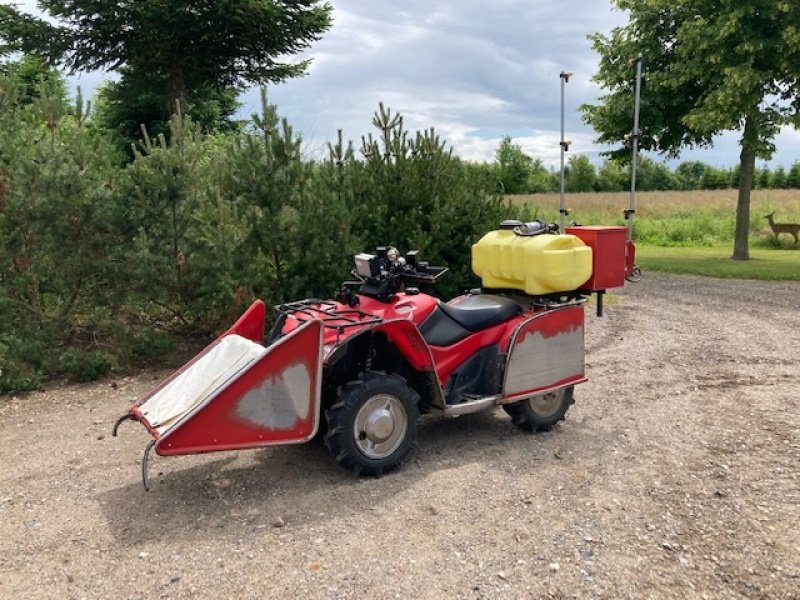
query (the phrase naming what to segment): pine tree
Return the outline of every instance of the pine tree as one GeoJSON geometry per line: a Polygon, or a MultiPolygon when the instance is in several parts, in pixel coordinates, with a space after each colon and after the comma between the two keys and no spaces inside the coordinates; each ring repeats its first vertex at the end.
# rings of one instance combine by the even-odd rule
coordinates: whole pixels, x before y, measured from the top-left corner
{"type": "Polygon", "coordinates": [[[182,0],[151,2],[132,0],[101,2],[94,0],[39,0],[38,5],[51,19],[39,19],[10,6],[0,7],[0,55],[16,50],[47,57],[73,71],[126,67],[138,81],[146,79],[164,84],[163,94],[173,114],[186,112],[187,103],[196,90],[240,88],[253,83],[275,82],[303,75],[310,61],[280,62],[280,57],[296,54],[307,48],[331,26],[331,5],[314,0],[222,0],[188,3],[182,0]]]}
{"type": "Polygon", "coordinates": [[[786,182],[786,186],[791,189],[800,189],[800,162],[794,162],[789,171],[787,177],[786,182]]]}
{"type": "Polygon", "coordinates": [[[786,189],[787,185],[787,177],[786,172],[783,166],[779,166],[773,173],[770,186],[771,189],[786,189]]]}
{"type": "Polygon", "coordinates": [[[757,181],[758,188],[763,189],[767,189],[770,187],[771,173],[768,167],[766,165],[758,172],[757,181]]]}

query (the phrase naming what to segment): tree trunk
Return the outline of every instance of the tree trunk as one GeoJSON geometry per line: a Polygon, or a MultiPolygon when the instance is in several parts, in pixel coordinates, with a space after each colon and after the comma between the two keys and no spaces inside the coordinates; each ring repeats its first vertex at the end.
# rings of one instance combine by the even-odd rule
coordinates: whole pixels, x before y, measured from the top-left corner
{"type": "Polygon", "coordinates": [[[182,68],[179,63],[173,63],[170,69],[169,75],[168,90],[170,109],[170,115],[185,114],[186,106],[186,91],[182,68]]]}
{"type": "Polygon", "coordinates": [[[753,126],[753,119],[749,116],[745,122],[744,133],[742,139],[742,148],[740,156],[740,178],[736,217],[734,248],[732,258],[734,260],[749,260],[750,201],[755,167],[755,150],[750,146],[751,130],[753,126]]]}

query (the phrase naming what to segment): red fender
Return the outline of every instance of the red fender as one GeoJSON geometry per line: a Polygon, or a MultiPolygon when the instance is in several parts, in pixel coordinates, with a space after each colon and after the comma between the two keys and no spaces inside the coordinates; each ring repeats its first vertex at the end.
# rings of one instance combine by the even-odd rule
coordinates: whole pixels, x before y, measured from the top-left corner
{"type": "Polygon", "coordinates": [[[391,342],[395,344],[412,368],[428,375],[427,381],[428,385],[429,400],[431,405],[440,408],[444,408],[444,396],[441,382],[438,376],[434,360],[429,347],[415,325],[407,320],[399,319],[384,322],[372,328],[372,332],[383,332],[391,342]]]}

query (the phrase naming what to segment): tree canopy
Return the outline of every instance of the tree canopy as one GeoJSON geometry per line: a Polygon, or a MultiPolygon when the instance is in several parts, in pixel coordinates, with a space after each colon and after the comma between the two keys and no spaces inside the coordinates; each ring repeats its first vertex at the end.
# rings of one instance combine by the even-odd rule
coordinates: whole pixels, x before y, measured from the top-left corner
{"type": "Polygon", "coordinates": [[[684,147],[712,145],[715,135],[728,130],[741,131],[740,184],[733,259],[748,259],[749,205],[756,157],[769,158],[774,151],[774,138],[782,126],[800,122],[800,98],[797,86],[800,75],[800,4],[787,0],[743,0],[721,3],[715,0],[612,0],[618,8],[628,11],[629,21],[625,26],[615,28],[609,35],[597,34],[590,36],[601,58],[599,71],[595,78],[608,92],[597,105],[583,105],[584,119],[600,133],[599,142],[617,143],[630,131],[633,108],[633,72],[629,65],[631,58],[643,56],[646,72],[642,101],[640,147],[676,157],[684,147]]]}
{"type": "Polygon", "coordinates": [[[524,152],[519,144],[515,144],[510,136],[504,136],[495,153],[495,158],[498,169],[497,175],[505,194],[520,194],[527,192],[527,180],[533,166],[533,159],[524,152]]]}
{"type": "Polygon", "coordinates": [[[284,62],[281,57],[295,54],[305,49],[330,27],[332,6],[317,0],[220,0],[197,2],[182,0],[114,0],[39,0],[38,6],[58,22],[53,24],[24,13],[10,6],[0,7],[0,54],[19,51],[44,57],[73,71],[127,68],[141,77],[146,74],[166,83],[171,110],[187,101],[187,91],[211,87],[238,88],[249,84],[279,81],[304,74],[310,61],[284,62]]]}
{"type": "MultiPolygon", "coordinates": [[[[93,126],[112,132],[114,139],[121,151],[132,159],[132,146],[143,139],[142,126],[152,138],[162,134],[170,134],[170,106],[167,95],[167,85],[164,79],[122,67],[120,71],[120,79],[116,81],[106,81],[99,89],[95,100],[92,121],[93,126]]],[[[233,130],[236,126],[233,115],[239,106],[236,90],[230,87],[204,85],[191,90],[183,109],[205,132],[233,130]]]]}

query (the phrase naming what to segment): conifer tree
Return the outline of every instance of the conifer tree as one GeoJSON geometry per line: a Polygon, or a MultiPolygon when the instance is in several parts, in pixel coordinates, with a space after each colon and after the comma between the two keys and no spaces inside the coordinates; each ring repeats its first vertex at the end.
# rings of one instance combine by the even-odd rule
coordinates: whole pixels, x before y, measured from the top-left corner
{"type": "Polygon", "coordinates": [[[787,175],[785,170],[782,165],[777,167],[773,173],[770,185],[771,189],[787,189],[787,175]]]}
{"type": "Polygon", "coordinates": [[[786,181],[786,186],[791,189],[800,189],[800,162],[794,162],[791,167],[788,173],[786,181]]]}
{"type": "Polygon", "coordinates": [[[330,27],[332,7],[318,0],[216,0],[212,2],[191,2],[184,0],[145,2],[138,0],[39,0],[38,4],[57,24],[28,15],[11,6],[0,7],[0,55],[16,50],[39,55],[75,71],[129,68],[140,78],[151,76],[153,80],[163,82],[171,111],[185,113],[186,105],[194,90],[209,88],[240,88],[248,84],[280,81],[303,74],[308,66],[309,59],[283,63],[282,57],[295,54],[307,48],[330,27]]]}

